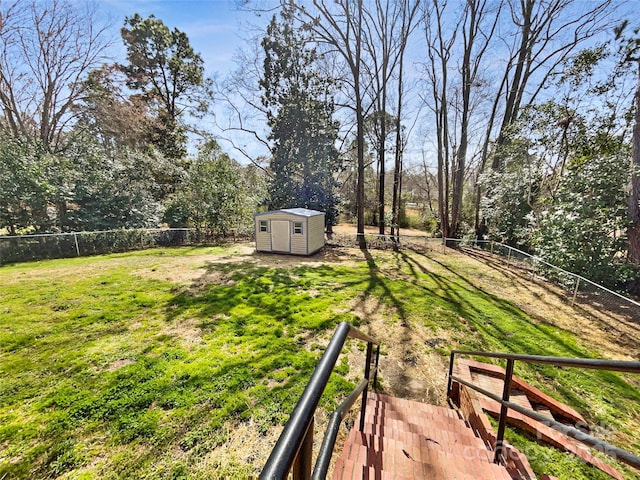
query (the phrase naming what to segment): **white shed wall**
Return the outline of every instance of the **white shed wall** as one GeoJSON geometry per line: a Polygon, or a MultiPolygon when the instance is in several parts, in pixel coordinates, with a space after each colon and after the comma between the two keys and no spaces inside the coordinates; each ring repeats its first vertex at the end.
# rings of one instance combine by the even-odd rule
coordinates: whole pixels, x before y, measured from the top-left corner
{"type": "Polygon", "coordinates": [[[275,220],[288,221],[290,225],[289,231],[290,237],[290,251],[285,253],[303,255],[307,255],[316,251],[324,246],[324,215],[317,215],[309,217],[296,215],[290,213],[279,211],[275,211],[255,216],[256,250],[269,252],[274,251],[272,247],[272,233],[271,222],[275,220]],[[303,227],[302,234],[293,234],[293,222],[301,222],[303,227]],[[260,221],[268,221],[268,232],[260,232],[260,221]]]}
{"type": "Polygon", "coordinates": [[[265,220],[269,221],[268,216],[255,216],[256,246],[256,250],[260,251],[264,251],[271,252],[271,231],[269,223],[267,232],[260,232],[260,220],[265,220]]]}
{"type": "Polygon", "coordinates": [[[308,255],[307,246],[307,239],[308,231],[307,218],[299,217],[292,217],[291,222],[290,228],[291,240],[291,253],[295,254],[304,255],[308,255]],[[302,222],[302,234],[293,234],[293,222],[302,222]]]}
{"type": "Polygon", "coordinates": [[[318,216],[309,217],[308,220],[309,227],[308,230],[308,253],[313,253],[320,249],[324,246],[324,233],[325,215],[316,215],[318,216]]]}

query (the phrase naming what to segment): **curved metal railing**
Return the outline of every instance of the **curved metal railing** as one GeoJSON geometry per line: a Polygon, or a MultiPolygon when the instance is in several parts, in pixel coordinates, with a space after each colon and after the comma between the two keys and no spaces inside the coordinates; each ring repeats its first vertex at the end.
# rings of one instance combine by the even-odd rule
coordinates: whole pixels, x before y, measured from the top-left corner
{"type": "Polygon", "coordinates": [[[596,359],[542,356],[519,354],[497,353],[457,350],[452,350],[450,357],[447,393],[450,397],[453,380],[466,386],[500,403],[501,407],[498,429],[494,450],[494,462],[498,464],[502,451],[508,409],[511,409],[536,420],[544,423],[554,429],[578,441],[595,448],[635,468],[640,469],[640,457],[602,440],[591,436],[580,430],[550,419],[535,412],[509,401],[514,364],[516,360],[530,363],[547,364],[555,366],[592,369],[633,373],[640,373],[640,362],[636,362],[596,359]],[[507,363],[505,372],[502,398],[457,376],[453,375],[453,366],[456,355],[462,355],[506,359],[507,363]]]}

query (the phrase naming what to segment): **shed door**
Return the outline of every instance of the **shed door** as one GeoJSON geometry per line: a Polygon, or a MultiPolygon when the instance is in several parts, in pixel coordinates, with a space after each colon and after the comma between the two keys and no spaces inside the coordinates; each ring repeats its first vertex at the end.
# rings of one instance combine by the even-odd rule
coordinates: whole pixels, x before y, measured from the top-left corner
{"type": "Polygon", "coordinates": [[[290,252],[290,221],[275,220],[271,220],[271,235],[272,249],[273,251],[290,252]]]}

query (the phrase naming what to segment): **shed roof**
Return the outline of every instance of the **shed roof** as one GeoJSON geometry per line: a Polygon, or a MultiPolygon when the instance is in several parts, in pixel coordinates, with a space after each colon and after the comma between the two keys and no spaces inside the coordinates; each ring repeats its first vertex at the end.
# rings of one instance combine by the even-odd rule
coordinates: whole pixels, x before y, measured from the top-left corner
{"type": "Polygon", "coordinates": [[[272,213],[277,212],[283,212],[299,216],[307,217],[311,217],[319,215],[324,215],[324,212],[303,208],[290,208],[288,209],[284,209],[265,212],[255,215],[263,215],[272,213]]]}
{"type": "Polygon", "coordinates": [[[324,215],[324,212],[303,208],[292,208],[290,209],[283,209],[282,211],[293,214],[297,215],[310,217],[313,216],[320,215],[324,215]]]}

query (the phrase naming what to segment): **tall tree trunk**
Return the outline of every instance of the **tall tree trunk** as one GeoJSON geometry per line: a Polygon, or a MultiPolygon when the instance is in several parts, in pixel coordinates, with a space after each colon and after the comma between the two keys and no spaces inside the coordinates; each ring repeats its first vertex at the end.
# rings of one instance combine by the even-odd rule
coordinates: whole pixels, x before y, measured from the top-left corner
{"type": "Polygon", "coordinates": [[[634,99],[635,111],[634,125],[632,137],[632,153],[631,157],[632,171],[631,189],[629,197],[629,202],[628,206],[631,225],[628,230],[628,255],[629,261],[635,265],[640,265],[640,162],[640,61],[638,61],[638,82],[634,99]]]}
{"type": "Polygon", "coordinates": [[[451,213],[451,233],[456,237],[459,232],[459,220],[463,199],[464,187],[463,183],[465,174],[468,143],[468,131],[470,115],[470,107],[471,91],[475,79],[477,67],[472,72],[472,53],[477,32],[477,4],[473,1],[468,1],[467,5],[469,26],[467,31],[466,22],[462,30],[464,50],[461,69],[461,76],[462,108],[460,124],[460,137],[459,144],[454,161],[452,202],[451,213]]]}
{"type": "Polygon", "coordinates": [[[394,169],[392,204],[392,219],[391,234],[399,238],[399,219],[401,196],[401,186],[402,152],[403,147],[402,142],[401,121],[403,90],[403,75],[404,53],[404,47],[401,53],[399,64],[398,97],[397,115],[396,120],[395,158],[394,169]]]}
{"type": "Polygon", "coordinates": [[[477,236],[481,229],[480,212],[480,207],[482,196],[482,189],[480,183],[480,177],[484,172],[486,167],[489,154],[489,148],[491,141],[491,136],[494,125],[497,119],[497,112],[500,101],[500,99],[508,80],[506,73],[503,78],[497,94],[494,98],[492,108],[483,142],[481,153],[481,161],[476,180],[475,205],[475,229],[477,236]]]}
{"type": "Polygon", "coordinates": [[[381,103],[383,107],[383,117],[381,121],[380,131],[381,135],[378,155],[379,153],[379,170],[378,195],[379,235],[385,235],[385,179],[386,171],[385,167],[386,133],[386,80],[383,87],[381,103]]]}
{"type": "Polygon", "coordinates": [[[402,22],[400,40],[400,46],[397,59],[398,69],[397,111],[395,121],[395,155],[393,185],[392,202],[392,218],[391,235],[395,235],[399,241],[400,229],[399,225],[400,221],[401,201],[402,183],[403,153],[405,140],[402,133],[402,112],[404,88],[404,57],[408,38],[413,29],[415,16],[418,10],[419,2],[412,3],[411,1],[405,0],[402,3],[402,22]]]}
{"type": "Polygon", "coordinates": [[[356,200],[357,208],[357,234],[359,238],[359,244],[361,248],[366,248],[366,241],[364,236],[365,228],[364,214],[365,204],[365,183],[364,179],[365,175],[364,156],[364,119],[360,81],[362,46],[362,33],[363,7],[362,0],[358,0],[356,26],[357,31],[355,41],[355,56],[352,67],[352,72],[354,80],[354,89],[356,104],[357,142],[358,167],[356,200]]]}
{"type": "MultiPolygon", "coordinates": [[[[507,97],[504,115],[496,143],[501,146],[504,142],[504,134],[508,126],[515,121],[517,117],[523,90],[529,78],[527,65],[531,60],[531,51],[533,47],[531,40],[531,19],[535,0],[523,0],[520,2],[521,6],[522,21],[521,26],[521,39],[515,71],[507,97]],[[524,72],[528,72],[526,76],[524,72]]],[[[500,155],[493,155],[492,168],[498,171],[501,167],[501,159],[500,155]]]]}

